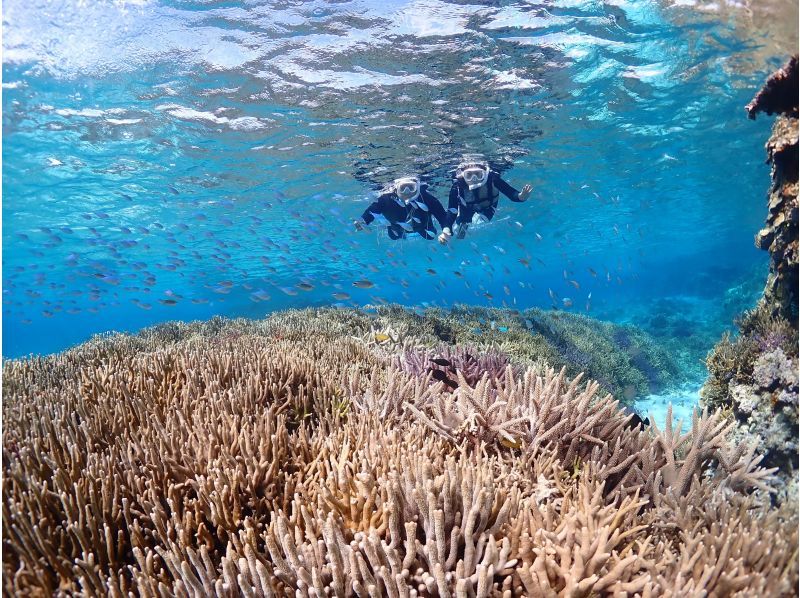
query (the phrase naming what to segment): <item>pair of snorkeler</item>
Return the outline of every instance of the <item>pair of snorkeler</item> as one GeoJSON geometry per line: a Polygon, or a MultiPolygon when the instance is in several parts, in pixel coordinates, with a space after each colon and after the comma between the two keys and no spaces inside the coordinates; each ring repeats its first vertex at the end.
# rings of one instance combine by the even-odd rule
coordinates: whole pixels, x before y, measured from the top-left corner
{"type": "Polygon", "coordinates": [[[470,224],[489,222],[496,212],[501,192],[513,202],[525,202],[530,195],[532,186],[526,184],[521,191],[517,191],[490,168],[487,162],[477,159],[462,161],[457,170],[450,191],[448,206],[446,212],[441,204],[415,176],[403,177],[395,180],[393,185],[386,190],[365,210],[360,219],[353,221],[357,230],[361,230],[380,216],[388,223],[387,229],[390,239],[399,239],[414,233],[428,240],[437,238],[433,218],[437,220],[441,229],[438,239],[440,243],[446,244],[454,234],[459,239],[464,238],[470,224]]]}

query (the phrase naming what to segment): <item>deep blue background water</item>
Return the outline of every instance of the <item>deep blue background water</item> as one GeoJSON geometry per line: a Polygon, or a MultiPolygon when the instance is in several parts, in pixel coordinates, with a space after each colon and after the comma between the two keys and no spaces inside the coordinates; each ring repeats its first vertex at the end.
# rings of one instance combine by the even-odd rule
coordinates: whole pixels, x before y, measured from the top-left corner
{"type": "Polygon", "coordinates": [[[752,245],[764,217],[768,174],[763,148],[770,119],[746,120],[743,109],[767,75],[786,58],[759,28],[745,27],[737,10],[722,15],[658,2],[446,2],[437,0],[310,2],[34,2],[11,0],[4,2],[3,123],[3,356],[56,352],[106,330],[134,330],[163,320],[208,318],[213,315],[261,317],[274,310],[293,306],[395,302],[416,306],[462,303],[524,307],[555,305],[618,321],[646,324],[654,312],[683,311],[717,335],[759,293],[768,257],[752,245]],[[533,184],[533,197],[523,205],[503,201],[494,221],[446,248],[418,239],[392,242],[378,226],[357,234],[351,224],[383,185],[402,173],[418,173],[446,203],[451,171],[462,152],[481,152],[513,185],[533,184]],[[375,283],[370,290],[352,286],[360,278],[375,283]]]}

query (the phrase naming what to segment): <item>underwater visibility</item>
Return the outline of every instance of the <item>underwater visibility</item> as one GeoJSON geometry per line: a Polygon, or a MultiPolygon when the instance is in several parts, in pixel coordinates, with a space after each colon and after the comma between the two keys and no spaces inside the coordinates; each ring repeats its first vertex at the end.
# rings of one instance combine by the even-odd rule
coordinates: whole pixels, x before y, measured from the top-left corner
{"type": "Polygon", "coordinates": [[[356,596],[705,597],[798,596],[798,5],[793,1],[530,0],[335,0],[9,0],[3,3],[2,148],[2,591],[4,596],[356,596]]]}

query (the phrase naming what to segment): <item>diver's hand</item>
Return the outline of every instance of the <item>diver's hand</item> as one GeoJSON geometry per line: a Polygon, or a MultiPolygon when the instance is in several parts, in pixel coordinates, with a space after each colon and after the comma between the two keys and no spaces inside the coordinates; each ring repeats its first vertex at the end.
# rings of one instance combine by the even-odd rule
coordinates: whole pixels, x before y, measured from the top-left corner
{"type": "Polygon", "coordinates": [[[530,195],[532,190],[532,188],[530,184],[526,184],[521,191],[520,190],[519,197],[520,201],[526,201],[530,195]]]}
{"type": "Polygon", "coordinates": [[[445,228],[439,236],[438,239],[439,243],[443,245],[447,244],[450,239],[452,235],[452,234],[449,229],[445,228]]]}
{"type": "Polygon", "coordinates": [[[364,230],[364,225],[362,221],[360,220],[354,220],[353,223],[357,231],[361,231],[364,230]]]}

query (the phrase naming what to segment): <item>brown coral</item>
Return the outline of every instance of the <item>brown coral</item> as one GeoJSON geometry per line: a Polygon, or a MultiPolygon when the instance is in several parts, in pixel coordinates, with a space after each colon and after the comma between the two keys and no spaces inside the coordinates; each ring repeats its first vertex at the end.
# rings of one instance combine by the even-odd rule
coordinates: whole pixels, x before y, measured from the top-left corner
{"type": "Polygon", "coordinates": [[[769,489],[770,479],[752,451],[728,447],[723,422],[714,414],[697,418],[691,432],[633,429],[611,396],[596,397],[597,383],[538,368],[487,373],[473,383],[460,374],[458,388],[449,393],[430,374],[399,371],[382,348],[358,338],[371,324],[359,314],[323,312],[301,318],[292,312],[260,322],[232,321],[155,328],[139,336],[104,337],[62,355],[4,364],[3,565],[5,594],[174,595],[318,595],[455,596],[678,595],[682,584],[713,595],[751,590],[787,596],[797,581],[795,513],[764,506],[752,488],[769,489]]]}

